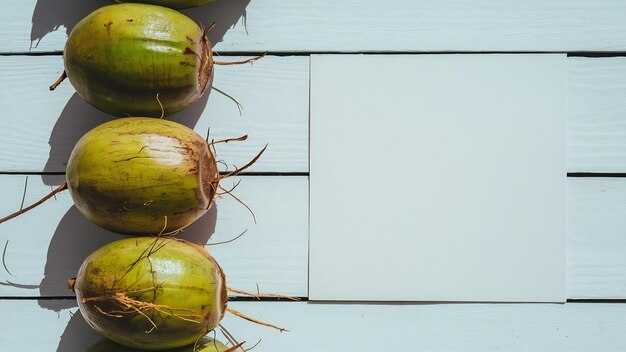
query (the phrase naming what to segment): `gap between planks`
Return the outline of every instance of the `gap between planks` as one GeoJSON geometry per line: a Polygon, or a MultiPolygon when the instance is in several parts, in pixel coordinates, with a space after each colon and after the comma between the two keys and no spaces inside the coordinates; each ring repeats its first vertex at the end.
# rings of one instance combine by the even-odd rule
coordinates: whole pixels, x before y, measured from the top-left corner
{"type": "MultiPolygon", "coordinates": [[[[572,52],[554,51],[268,51],[264,52],[256,51],[229,51],[227,52],[221,52],[218,56],[226,57],[245,56],[258,56],[262,55],[283,57],[290,56],[332,55],[347,54],[351,54],[358,55],[362,54],[371,55],[453,55],[457,54],[470,55],[493,54],[526,55],[524,54],[567,54],[567,57],[583,57],[594,58],[617,57],[626,57],[626,52],[622,51],[576,51],[572,52]]],[[[43,52],[0,52],[0,56],[63,56],[63,51],[45,51],[43,52]]]]}

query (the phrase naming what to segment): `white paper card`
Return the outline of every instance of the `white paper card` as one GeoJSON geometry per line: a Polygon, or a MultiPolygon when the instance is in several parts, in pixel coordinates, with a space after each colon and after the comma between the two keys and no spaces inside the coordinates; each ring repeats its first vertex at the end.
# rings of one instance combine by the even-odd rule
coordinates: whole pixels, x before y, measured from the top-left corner
{"type": "Polygon", "coordinates": [[[309,298],[313,300],[564,302],[566,297],[566,134],[567,84],[565,55],[521,55],[313,55],[311,60],[310,153],[310,243],[309,298]]]}

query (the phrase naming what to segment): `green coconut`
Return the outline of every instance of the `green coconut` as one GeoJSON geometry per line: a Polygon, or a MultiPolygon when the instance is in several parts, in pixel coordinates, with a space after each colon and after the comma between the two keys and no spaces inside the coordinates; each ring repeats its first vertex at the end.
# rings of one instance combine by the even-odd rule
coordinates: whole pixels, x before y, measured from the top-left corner
{"type": "Polygon", "coordinates": [[[116,0],[117,2],[124,3],[128,3],[133,2],[150,4],[164,6],[176,9],[184,9],[192,7],[201,5],[215,1],[216,0],[143,0],[131,1],[133,0],[128,1],[116,0]]]}
{"type": "Polygon", "coordinates": [[[119,240],[104,246],[89,255],[81,266],[73,286],[81,313],[89,325],[105,337],[120,344],[133,348],[156,350],[181,347],[192,344],[217,326],[227,310],[227,287],[224,273],[213,257],[201,246],[181,240],[164,237],[139,237],[119,240]]]}
{"type": "Polygon", "coordinates": [[[212,204],[219,186],[220,176],[213,150],[203,138],[190,128],[172,121],[150,118],[121,118],[101,124],[84,135],[76,144],[70,156],[66,171],[67,183],[76,208],[92,222],[111,231],[127,234],[168,234],[186,227],[208,211],[212,204]]]}
{"type": "MultiPolygon", "coordinates": [[[[229,347],[217,340],[207,337],[203,337],[195,344],[173,349],[169,349],[163,352],[233,352],[239,349],[234,347],[229,347]]],[[[111,341],[103,339],[89,348],[86,352],[140,352],[144,350],[124,346],[111,341]]]]}
{"type": "MultiPolygon", "coordinates": [[[[188,17],[172,9],[160,6],[132,3],[126,3],[107,6],[97,9],[79,22],[70,33],[64,49],[64,59],[65,73],[79,95],[96,108],[118,116],[144,116],[157,117],[172,114],[185,108],[199,99],[206,91],[212,78],[213,64],[211,45],[203,29],[188,17]]],[[[200,1],[186,1],[187,5],[200,1]]],[[[174,3],[177,1],[161,1],[165,3],[174,3]]]]}

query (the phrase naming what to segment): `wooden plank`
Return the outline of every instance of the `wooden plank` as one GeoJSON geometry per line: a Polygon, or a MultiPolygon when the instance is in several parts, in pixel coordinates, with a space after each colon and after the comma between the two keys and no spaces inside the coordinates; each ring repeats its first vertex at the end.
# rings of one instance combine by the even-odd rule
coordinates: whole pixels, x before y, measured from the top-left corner
{"type": "MultiPolygon", "coordinates": [[[[339,1],[325,0],[306,0],[286,2],[279,0],[222,0],[187,12],[196,20],[208,25],[216,20],[218,27],[210,36],[219,51],[268,51],[309,52],[332,51],[351,52],[374,51],[565,51],[624,51],[626,47],[626,25],[623,20],[626,14],[626,3],[622,0],[544,1],[540,0],[514,1],[466,0],[418,1],[390,0],[386,2],[350,0],[339,1]]],[[[83,17],[98,7],[109,4],[106,0],[69,2],[25,0],[4,0],[4,9],[0,16],[0,52],[54,51],[62,50],[68,31],[83,17]]]]}
{"type": "MultiPolygon", "coordinates": [[[[242,182],[233,192],[254,211],[258,223],[254,224],[252,216],[245,207],[229,196],[222,196],[206,215],[181,233],[180,237],[202,243],[218,242],[230,239],[248,229],[244,236],[231,243],[206,247],[218,260],[226,272],[230,286],[242,290],[257,292],[257,283],[262,292],[272,292],[295,296],[307,296],[308,182],[306,177],[273,177],[249,176],[241,178],[242,182]]],[[[75,276],[81,263],[87,255],[104,244],[125,237],[104,230],[91,223],[73,207],[70,194],[66,191],[32,211],[0,225],[0,246],[7,246],[3,256],[3,263],[7,268],[0,268],[0,296],[24,296],[28,297],[73,295],[66,287],[66,280],[75,276]]],[[[2,216],[20,209],[26,176],[0,176],[0,193],[3,197],[0,207],[2,216]]],[[[25,204],[30,204],[51,190],[39,176],[29,176],[25,204]]],[[[63,176],[47,177],[46,183],[60,184],[63,176]]],[[[228,179],[223,181],[224,188],[229,188],[239,179],[228,179]]]]}
{"type": "MultiPolygon", "coordinates": [[[[308,224],[308,181],[306,177],[245,177],[235,192],[255,211],[259,224],[253,225],[250,213],[228,196],[217,201],[217,214],[211,213],[187,230],[187,239],[206,240],[206,235],[215,232],[210,241],[220,241],[233,237],[248,227],[250,231],[234,243],[209,248],[222,263],[233,286],[241,289],[255,291],[258,282],[262,291],[272,291],[295,296],[307,296],[308,224]],[[217,225],[212,219],[217,217],[217,225]]],[[[65,288],[65,280],[74,275],[78,267],[87,254],[108,242],[122,237],[100,229],[86,220],[72,207],[69,195],[63,192],[57,198],[18,218],[0,225],[0,247],[8,243],[4,261],[9,272],[0,267],[0,296],[47,297],[72,294],[65,288]]],[[[626,179],[617,178],[569,178],[568,183],[568,298],[601,299],[626,299],[626,239],[622,230],[626,227],[626,217],[622,216],[626,208],[626,179]]],[[[24,188],[25,176],[6,176],[0,176],[0,192],[4,200],[0,205],[0,216],[19,209],[24,188]]],[[[42,182],[41,176],[29,176],[25,204],[30,204],[51,189],[42,182]]],[[[60,176],[46,176],[48,184],[61,182],[60,176]]]]}
{"type": "MultiPolygon", "coordinates": [[[[626,349],[626,337],[623,333],[623,327],[626,322],[626,304],[600,304],[582,303],[548,304],[314,304],[303,302],[231,302],[229,306],[253,317],[287,327],[291,331],[283,333],[245,321],[228,314],[222,323],[239,341],[247,341],[249,346],[262,339],[255,351],[312,351],[464,351],[617,351],[626,349]]],[[[102,338],[89,328],[71,301],[0,300],[0,309],[2,313],[3,349],[19,351],[26,346],[32,351],[85,351],[102,338]]],[[[226,341],[219,333],[216,338],[226,341]]]]}
{"type": "MultiPolygon", "coordinates": [[[[193,128],[204,137],[211,126],[211,136],[217,139],[249,134],[249,141],[217,146],[219,157],[230,164],[241,166],[248,162],[268,142],[269,147],[261,159],[249,170],[254,171],[289,172],[308,171],[308,79],[309,57],[268,57],[251,65],[227,66],[216,67],[213,90],[190,108],[169,118],[193,128]],[[234,97],[244,107],[240,116],[236,103],[216,89],[234,97]]],[[[0,85],[0,104],[3,108],[0,125],[4,137],[0,141],[0,172],[57,172],[65,170],[65,164],[76,141],[88,130],[113,117],[90,106],[77,95],[69,82],[65,82],[54,93],[48,90],[49,84],[55,80],[63,69],[61,56],[0,56],[0,68],[9,84],[0,85]]]]}
{"type": "Polygon", "coordinates": [[[622,57],[604,58],[585,58],[575,57],[569,59],[568,63],[570,87],[569,94],[568,151],[568,172],[626,172],[626,105],[623,100],[626,95],[626,58],[622,57]]]}
{"type": "MultiPolygon", "coordinates": [[[[308,170],[308,57],[270,57],[252,65],[217,67],[215,86],[238,99],[244,106],[243,115],[239,116],[236,106],[231,100],[216,91],[212,91],[209,98],[179,116],[178,120],[196,128],[198,133],[205,134],[209,125],[217,138],[250,133],[250,141],[233,146],[224,146],[219,150],[225,161],[240,165],[246,161],[266,142],[270,142],[270,149],[252,170],[263,171],[303,172],[308,170]],[[202,104],[207,104],[202,113],[202,104]]],[[[0,145],[0,172],[22,172],[61,171],[74,143],[83,133],[111,116],[90,107],[79,98],[69,84],[64,84],[54,92],[47,91],[47,87],[59,74],[62,64],[60,57],[52,56],[35,57],[18,56],[14,57],[0,57],[0,67],[9,81],[19,83],[0,86],[0,103],[5,109],[0,121],[0,129],[5,132],[0,145]]],[[[568,58],[570,87],[568,137],[568,172],[626,172],[626,123],[623,118],[626,108],[622,98],[626,92],[626,58],[568,58]]]]}
{"type": "Polygon", "coordinates": [[[586,299],[626,299],[626,239],[626,218],[623,214],[626,210],[626,178],[570,178],[568,184],[569,191],[568,208],[568,297],[586,299]]]}

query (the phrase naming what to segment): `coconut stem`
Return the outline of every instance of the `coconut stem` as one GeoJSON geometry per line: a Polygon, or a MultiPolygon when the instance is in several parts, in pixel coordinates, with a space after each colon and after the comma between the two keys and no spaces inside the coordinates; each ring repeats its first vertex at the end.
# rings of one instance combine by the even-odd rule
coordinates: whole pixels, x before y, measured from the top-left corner
{"type": "Polygon", "coordinates": [[[228,287],[228,291],[235,293],[253,297],[258,298],[281,298],[290,300],[294,301],[298,301],[301,299],[297,297],[286,296],[278,294],[255,293],[251,293],[244,291],[239,290],[228,287]]]}
{"type": "Polygon", "coordinates": [[[52,91],[55,90],[67,77],[66,71],[64,70],[60,77],[48,88],[52,91]]]}
{"type": "Polygon", "coordinates": [[[220,179],[222,179],[237,175],[244,171],[258,161],[258,160],[264,152],[268,146],[268,144],[266,144],[263,148],[252,160],[242,167],[235,170],[220,177],[220,179]]]}
{"type": "Polygon", "coordinates": [[[74,293],[75,291],[76,278],[72,278],[67,280],[67,285],[68,289],[72,290],[74,293]]]}
{"type": "Polygon", "coordinates": [[[280,332],[287,331],[289,331],[287,329],[279,327],[275,325],[258,320],[255,319],[245,315],[240,312],[235,310],[231,308],[227,308],[227,311],[234,315],[243,319],[257,324],[262,325],[276,329],[280,331],[280,332]]]}
{"type": "Polygon", "coordinates": [[[247,134],[239,137],[230,138],[214,141],[211,142],[211,144],[226,143],[234,141],[243,141],[247,140],[248,136],[247,134]]]}
{"type": "Polygon", "coordinates": [[[267,52],[264,53],[254,58],[249,59],[241,61],[226,62],[224,61],[214,61],[213,63],[216,65],[240,65],[254,62],[255,61],[259,60],[267,56],[267,52]]]}
{"type": "MultiPolygon", "coordinates": [[[[223,325],[219,324],[218,325],[218,326],[223,334],[231,344],[236,345],[240,345],[240,344],[235,338],[223,325]]],[[[239,348],[244,352],[248,351],[244,349],[242,349],[244,348],[240,346],[239,348]]]]}
{"type": "Polygon", "coordinates": [[[61,185],[35,203],[27,207],[20,210],[5,217],[0,219],[0,223],[2,223],[18,216],[38,206],[43,203],[47,200],[53,197],[58,193],[66,189],[67,189],[67,181],[61,185]]]}
{"type": "Polygon", "coordinates": [[[243,346],[246,342],[247,341],[244,341],[230,348],[229,349],[224,351],[225,352],[234,352],[243,346]]]}

